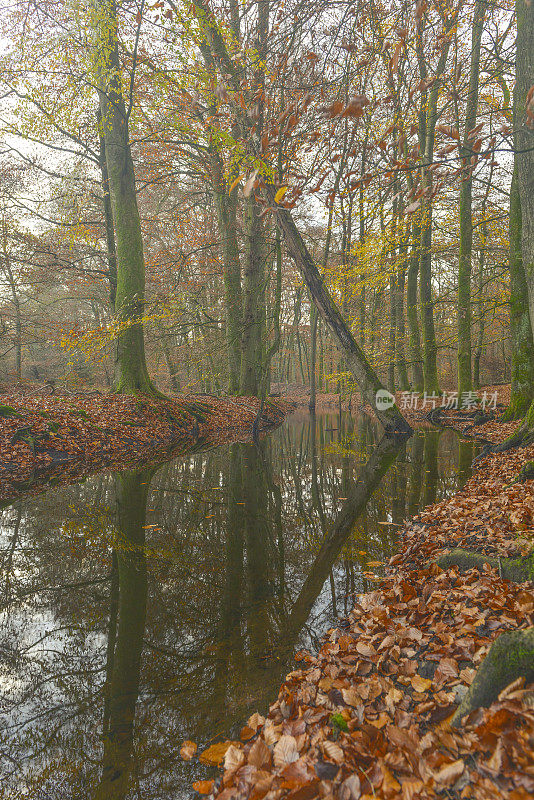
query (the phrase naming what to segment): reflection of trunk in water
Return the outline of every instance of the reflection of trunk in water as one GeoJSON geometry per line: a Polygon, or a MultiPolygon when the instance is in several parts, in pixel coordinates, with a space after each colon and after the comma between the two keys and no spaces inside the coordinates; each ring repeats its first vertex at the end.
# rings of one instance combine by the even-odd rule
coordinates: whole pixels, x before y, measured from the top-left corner
{"type": "Polygon", "coordinates": [[[465,483],[471,477],[472,471],[472,463],[474,456],[474,444],[472,440],[464,440],[458,437],[458,477],[461,484],[465,483]]]}
{"type": "Polygon", "coordinates": [[[214,706],[219,702],[225,707],[229,697],[228,689],[230,660],[235,663],[240,672],[244,659],[241,629],[242,580],[244,568],[243,516],[240,448],[239,444],[232,444],[229,451],[227,482],[228,489],[227,504],[227,524],[225,540],[225,576],[219,628],[217,636],[218,642],[214,684],[214,706]]]}
{"type": "Polygon", "coordinates": [[[270,527],[268,508],[268,488],[264,465],[264,442],[258,445],[244,444],[240,445],[242,474],[244,526],[247,561],[248,585],[248,622],[247,627],[252,659],[257,664],[264,664],[275,642],[271,609],[272,601],[274,595],[273,562],[276,558],[276,551],[270,527]]]}
{"type": "Polygon", "coordinates": [[[395,460],[399,451],[399,441],[384,437],[361,471],[358,481],[351,489],[346,500],[329,532],[324,540],[292,609],[287,621],[286,642],[291,645],[305,623],[331,569],[343,546],[352,532],[356,520],[364,510],[367,503],[389,468],[395,460]]]}
{"type": "Polygon", "coordinates": [[[118,582],[112,585],[111,615],[113,619],[115,598],[113,588],[118,586],[118,608],[116,629],[111,618],[109,632],[107,692],[104,725],[104,750],[101,781],[95,792],[95,800],[120,800],[126,796],[129,789],[132,765],[135,709],[139,692],[139,676],[145,626],[147,594],[147,573],[145,547],[145,532],[147,497],[154,468],[132,472],[125,472],[118,475],[116,480],[117,516],[119,531],[114,552],[117,566],[118,582]]]}
{"type": "Polygon", "coordinates": [[[431,430],[425,432],[424,447],[425,481],[424,483],[423,506],[425,507],[436,502],[438,479],[439,481],[438,460],[439,439],[442,431],[437,430],[431,430]]]}
{"type": "Polygon", "coordinates": [[[422,483],[422,477],[424,466],[424,432],[416,432],[411,441],[411,456],[410,460],[411,464],[408,505],[407,513],[410,518],[415,515],[419,507],[422,483]]]}

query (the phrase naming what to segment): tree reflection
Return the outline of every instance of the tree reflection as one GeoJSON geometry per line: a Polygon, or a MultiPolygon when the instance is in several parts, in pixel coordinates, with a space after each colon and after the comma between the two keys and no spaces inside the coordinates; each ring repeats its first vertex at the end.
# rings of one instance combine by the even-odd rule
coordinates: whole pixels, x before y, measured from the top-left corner
{"type": "Polygon", "coordinates": [[[146,616],[147,596],[147,568],[145,546],[145,532],[148,494],[151,480],[156,470],[152,469],[121,473],[116,476],[116,496],[118,531],[113,551],[113,566],[111,586],[109,635],[107,653],[105,699],[103,727],[104,750],[101,781],[95,793],[96,800],[120,800],[126,796],[129,788],[132,762],[135,712],[139,693],[140,672],[146,616]]]}
{"type": "Polygon", "coordinates": [[[310,648],[353,600],[346,595],[372,587],[367,562],[385,562],[396,550],[397,524],[431,498],[453,490],[467,462],[453,433],[419,432],[400,452],[391,441],[380,442],[368,417],[298,416],[258,444],[244,442],[183,456],[160,467],[94,477],[85,483],[22,499],[2,512],[1,567],[3,576],[0,665],[4,696],[0,706],[0,755],[8,800],[18,797],[22,786],[28,796],[58,800],[92,797],[96,800],[180,800],[189,796],[190,781],[206,776],[205,767],[182,761],[178,750],[183,739],[193,739],[202,747],[217,736],[235,736],[250,712],[266,709],[291,665],[294,649],[310,648]]]}

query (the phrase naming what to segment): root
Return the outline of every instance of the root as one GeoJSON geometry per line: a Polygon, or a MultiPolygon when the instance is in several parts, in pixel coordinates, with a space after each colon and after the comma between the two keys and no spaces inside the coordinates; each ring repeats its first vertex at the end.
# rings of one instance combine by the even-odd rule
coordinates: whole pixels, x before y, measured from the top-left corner
{"type": "Polygon", "coordinates": [[[11,406],[0,404],[0,417],[13,417],[22,418],[23,415],[11,406]]]}
{"type": "Polygon", "coordinates": [[[513,483],[522,483],[526,481],[534,478],[534,461],[530,461],[525,463],[521,470],[518,474],[513,483]]]}
{"type": "Polygon", "coordinates": [[[459,726],[464,717],[480,707],[487,707],[498,698],[501,691],[518,678],[524,678],[527,683],[534,681],[534,626],[527,629],[507,632],[498,637],[491,647],[486,657],[479,668],[468,691],[454,715],[451,722],[453,726],[459,726]]]}
{"type": "Polygon", "coordinates": [[[503,579],[520,583],[534,579],[534,555],[518,559],[491,557],[483,554],[461,549],[454,549],[439,557],[436,562],[440,568],[447,569],[453,566],[457,566],[461,573],[473,568],[482,570],[486,564],[495,569],[503,579]]]}

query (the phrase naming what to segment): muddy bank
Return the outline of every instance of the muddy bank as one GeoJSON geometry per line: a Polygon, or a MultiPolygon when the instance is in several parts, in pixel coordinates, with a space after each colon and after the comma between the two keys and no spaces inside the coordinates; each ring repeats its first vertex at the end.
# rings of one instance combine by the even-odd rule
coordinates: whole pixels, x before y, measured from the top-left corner
{"type": "MultiPolygon", "coordinates": [[[[404,526],[399,553],[391,559],[386,579],[372,592],[357,597],[353,611],[339,627],[328,631],[319,654],[299,653],[299,666],[286,679],[266,718],[253,714],[238,741],[222,743],[200,755],[202,763],[220,763],[225,769],[217,781],[196,784],[197,790],[223,800],[234,798],[312,800],[316,797],[349,800],[432,798],[526,798],[534,795],[534,730],[533,687],[520,680],[507,687],[506,675],[488,707],[472,711],[458,728],[452,721],[494,642],[501,636],[534,626],[534,588],[531,580],[507,580],[504,566],[511,561],[524,563],[531,553],[534,524],[534,481],[514,482],[525,461],[534,460],[534,447],[487,456],[460,492],[427,508],[404,526]],[[458,551],[475,554],[476,567],[455,560],[458,551]]],[[[494,440],[507,435],[505,425],[500,433],[492,420],[494,440]]]]}
{"type": "Polygon", "coordinates": [[[254,426],[261,432],[281,423],[293,404],[279,399],[266,402],[259,417],[260,403],[256,398],[235,397],[223,398],[195,395],[162,400],[91,393],[75,395],[26,396],[12,392],[0,395],[0,501],[5,502],[28,490],[37,490],[51,483],[77,480],[98,470],[116,467],[127,468],[129,463],[136,464],[169,458],[193,447],[225,442],[230,439],[251,438],[254,426]]]}

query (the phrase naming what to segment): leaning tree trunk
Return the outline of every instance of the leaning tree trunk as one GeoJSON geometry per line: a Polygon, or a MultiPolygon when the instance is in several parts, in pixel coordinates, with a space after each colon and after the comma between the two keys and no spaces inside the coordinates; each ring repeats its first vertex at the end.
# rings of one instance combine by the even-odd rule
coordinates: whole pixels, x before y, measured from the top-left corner
{"type": "Polygon", "coordinates": [[[115,391],[119,393],[134,393],[157,394],[148,374],[145,355],[143,317],[145,294],[145,270],[142,234],[137,201],[134,170],[129,139],[128,115],[122,91],[118,41],[116,8],[114,0],[98,0],[97,54],[99,75],[99,99],[102,129],[101,133],[104,141],[109,190],[111,201],[117,253],[117,283],[115,305],[118,328],[116,356],[117,367],[115,379],[115,391]]]}
{"type": "Polygon", "coordinates": [[[360,389],[363,401],[370,404],[388,434],[396,434],[411,435],[412,430],[395,404],[386,407],[380,401],[381,397],[387,396],[387,392],[369,363],[365,355],[359,347],[327,289],[314,261],[303,240],[289,211],[277,205],[274,199],[275,191],[272,186],[266,185],[264,190],[268,200],[275,211],[277,221],[284,236],[286,246],[305,282],[321,318],[328,327],[337,341],[343,353],[347,367],[354,377],[360,389]]]}
{"type": "Polygon", "coordinates": [[[459,212],[460,230],[458,285],[458,392],[460,399],[464,393],[472,390],[471,347],[471,272],[473,233],[472,210],[472,174],[475,166],[471,161],[475,153],[473,131],[476,125],[478,101],[481,41],[483,29],[486,0],[477,0],[474,11],[472,34],[472,52],[463,144],[460,150],[462,169],[460,192],[460,208],[459,212]]]}

